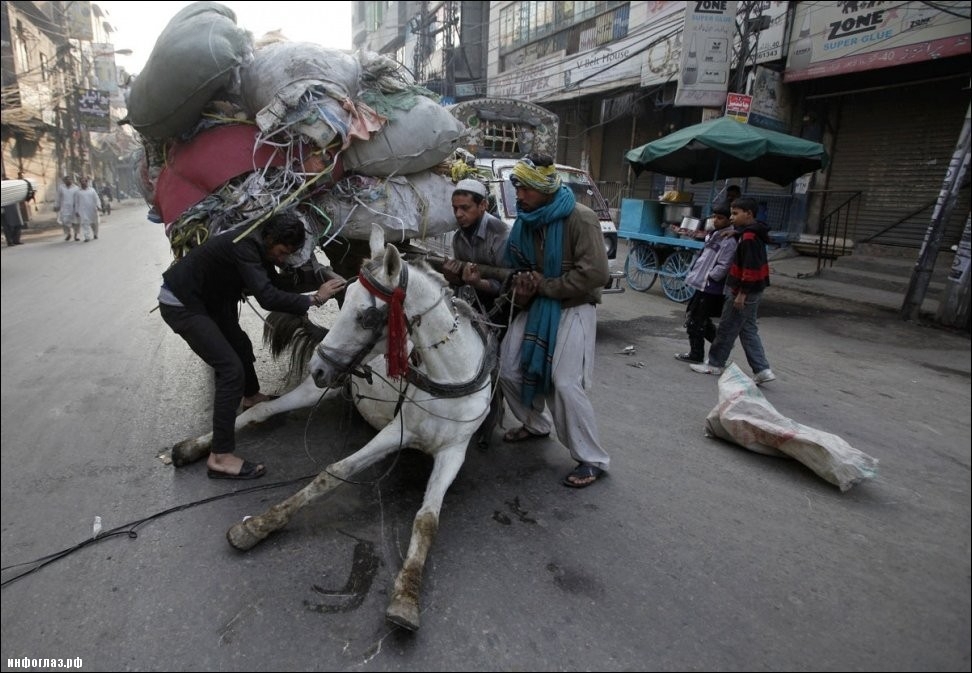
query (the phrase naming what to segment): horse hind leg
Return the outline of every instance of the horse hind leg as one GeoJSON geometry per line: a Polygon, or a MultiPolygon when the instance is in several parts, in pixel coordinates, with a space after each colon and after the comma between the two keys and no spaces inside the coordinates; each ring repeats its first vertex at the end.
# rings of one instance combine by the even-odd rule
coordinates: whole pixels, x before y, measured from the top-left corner
{"type": "MultiPolygon", "coordinates": [[[[234,427],[237,432],[249,426],[261,423],[278,414],[312,406],[320,398],[321,392],[309,375],[300,385],[279,398],[256,404],[237,416],[234,427]]],[[[213,434],[210,432],[202,436],[184,440],[174,445],[171,450],[171,459],[174,467],[181,467],[207,457],[211,450],[213,434]]]]}
{"type": "Polygon", "coordinates": [[[420,623],[420,596],[423,572],[428,553],[437,534],[440,512],[445,493],[454,480],[464,460],[465,445],[451,447],[437,454],[422,506],[414,519],[408,551],[401,570],[396,578],[391,600],[386,611],[386,619],[395,624],[412,631],[418,630],[420,623]]]}
{"type": "Polygon", "coordinates": [[[335,489],[355,474],[400,448],[398,431],[393,432],[381,432],[361,449],[349,456],[328,466],[305,487],[289,498],[261,514],[247,518],[243,521],[235,524],[227,531],[227,538],[231,546],[242,551],[250,549],[275,531],[283,528],[298,511],[311,502],[335,489]]]}

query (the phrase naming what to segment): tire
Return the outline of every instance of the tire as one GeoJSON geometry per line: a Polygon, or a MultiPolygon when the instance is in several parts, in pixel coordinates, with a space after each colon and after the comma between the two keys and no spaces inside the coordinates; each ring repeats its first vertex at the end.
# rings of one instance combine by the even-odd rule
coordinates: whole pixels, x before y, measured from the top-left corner
{"type": "Polygon", "coordinates": [[[652,247],[642,242],[636,242],[630,250],[625,261],[625,277],[630,288],[637,291],[645,292],[651,288],[657,278],[658,264],[657,255],[652,247]]]}
{"type": "Polygon", "coordinates": [[[695,293],[695,289],[685,284],[685,279],[695,257],[695,253],[687,250],[680,250],[671,253],[665,261],[662,267],[662,278],[661,282],[663,291],[667,297],[673,301],[681,303],[687,302],[695,293]]]}

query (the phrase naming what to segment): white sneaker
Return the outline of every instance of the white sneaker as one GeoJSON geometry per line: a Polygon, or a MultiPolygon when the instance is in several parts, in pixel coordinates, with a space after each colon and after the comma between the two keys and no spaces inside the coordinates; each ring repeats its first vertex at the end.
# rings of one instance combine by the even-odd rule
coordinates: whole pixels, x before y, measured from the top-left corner
{"type": "Polygon", "coordinates": [[[758,385],[776,380],[776,376],[775,375],[770,368],[768,368],[756,373],[753,378],[754,382],[758,385]]]}
{"type": "Polygon", "coordinates": [[[722,374],[724,368],[712,366],[707,363],[703,363],[701,364],[691,364],[690,369],[695,372],[700,373],[714,375],[718,376],[722,374]]]}

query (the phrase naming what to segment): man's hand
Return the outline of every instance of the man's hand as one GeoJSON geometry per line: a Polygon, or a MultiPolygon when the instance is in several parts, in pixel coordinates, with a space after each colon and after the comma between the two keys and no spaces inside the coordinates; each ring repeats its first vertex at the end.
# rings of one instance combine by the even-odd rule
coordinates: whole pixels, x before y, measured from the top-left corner
{"type": "Polygon", "coordinates": [[[470,262],[464,264],[462,270],[462,281],[467,284],[471,285],[476,288],[478,288],[482,279],[478,265],[474,263],[470,262]]]}
{"type": "Polygon", "coordinates": [[[533,271],[522,271],[514,275],[513,279],[514,303],[524,308],[537,295],[543,276],[539,272],[533,271]]]}
{"type": "Polygon", "coordinates": [[[316,294],[312,298],[318,306],[322,305],[328,300],[346,288],[344,279],[337,278],[333,278],[323,283],[319,288],[316,294]]]}
{"type": "Polygon", "coordinates": [[[746,294],[739,292],[734,299],[733,305],[736,310],[742,311],[745,306],[746,294]]]}
{"type": "Polygon", "coordinates": [[[464,263],[458,260],[452,259],[446,259],[443,264],[443,275],[450,284],[459,284],[463,282],[462,276],[464,263]]]}

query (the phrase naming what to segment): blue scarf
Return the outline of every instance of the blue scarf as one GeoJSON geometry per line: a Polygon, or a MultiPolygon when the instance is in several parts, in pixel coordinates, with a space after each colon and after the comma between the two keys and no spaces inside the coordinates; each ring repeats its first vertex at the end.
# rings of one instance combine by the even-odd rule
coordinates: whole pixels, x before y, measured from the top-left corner
{"type": "MultiPolygon", "coordinates": [[[[543,246],[542,274],[546,278],[556,278],[562,275],[564,219],[571,214],[575,206],[574,195],[568,187],[562,186],[555,194],[553,200],[543,207],[531,212],[520,212],[508,238],[506,253],[507,262],[514,269],[537,268],[537,256],[534,244],[534,232],[542,229],[546,231],[543,246]]],[[[530,304],[521,350],[520,365],[523,376],[521,395],[524,404],[530,405],[538,391],[544,393],[551,389],[553,355],[556,342],[561,310],[561,300],[537,295],[530,304]]]]}

